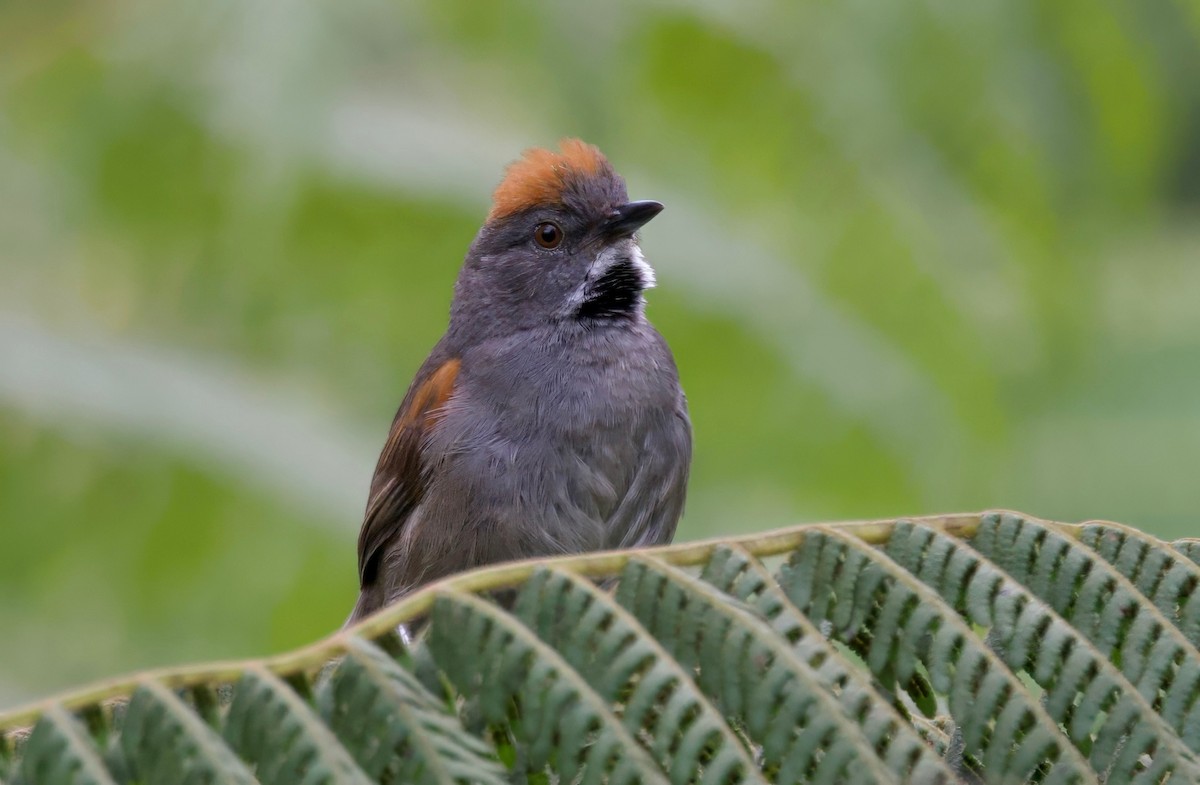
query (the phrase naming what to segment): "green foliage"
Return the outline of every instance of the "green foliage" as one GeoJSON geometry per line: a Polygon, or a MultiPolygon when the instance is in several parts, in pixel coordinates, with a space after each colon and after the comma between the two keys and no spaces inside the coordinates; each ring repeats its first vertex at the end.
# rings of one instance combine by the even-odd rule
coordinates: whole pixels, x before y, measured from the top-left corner
{"type": "Polygon", "coordinates": [[[380,649],[364,640],[352,638],[347,641],[347,650],[333,676],[323,684],[320,696],[321,714],[367,775],[384,781],[447,783],[469,781],[483,784],[502,783],[501,770],[488,756],[487,747],[464,729],[458,719],[442,701],[425,689],[413,675],[380,649]]]}
{"type": "Polygon", "coordinates": [[[756,538],[509,565],[464,574],[427,589],[309,649],[273,659],[140,675],[0,716],[2,775],[16,785],[384,783],[770,783],[1027,783],[1070,785],[1200,783],[1200,659],[1194,645],[1196,566],[1179,548],[1118,524],[1064,525],[1006,512],[869,523],[799,527],[756,538]],[[399,623],[409,629],[407,644],[393,632],[399,623]]]}
{"type": "Polygon", "coordinates": [[[124,720],[120,737],[123,752],[135,777],[142,782],[170,782],[186,785],[205,783],[225,785],[249,785],[257,780],[200,714],[201,704],[194,711],[179,697],[159,683],[148,681],[138,686],[131,699],[124,720]]]}
{"type": "Polygon", "coordinates": [[[19,775],[22,781],[31,783],[46,782],[62,783],[66,785],[115,785],[115,781],[103,762],[101,754],[79,721],[60,707],[54,706],[45,712],[23,748],[19,775]]]}
{"type": "Polygon", "coordinates": [[[994,0],[851,3],[814,0],[674,1],[275,0],[21,0],[0,5],[0,629],[29,646],[0,648],[0,707],[114,671],[285,651],[333,630],[355,600],[354,538],[374,461],[406,384],[444,328],[456,271],[504,167],[524,147],[578,134],[602,146],[638,198],[660,198],[668,207],[642,238],[660,285],[648,294],[649,314],[675,349],[697,433],[691,500],[678,537],[686,540],[795,523],[1008,504],[1066,521],[1113,515],[1167,540],[1194,534],[1194,467],[1200,464],[1200,229],[1200,19],[1195,0],[994,0]]]}
{"type": "Polygon", "coordinates": [[[310,782],[314,785],[367,785],[371,781],[357,765],[352,756],[318,714],[306,695],[299,695],[275,674],[253,667],[238,682],[224,727],[224,737],[231,747],[253,765],[258,780],[265,785],[286,785],[299,782],[310,782]]]}

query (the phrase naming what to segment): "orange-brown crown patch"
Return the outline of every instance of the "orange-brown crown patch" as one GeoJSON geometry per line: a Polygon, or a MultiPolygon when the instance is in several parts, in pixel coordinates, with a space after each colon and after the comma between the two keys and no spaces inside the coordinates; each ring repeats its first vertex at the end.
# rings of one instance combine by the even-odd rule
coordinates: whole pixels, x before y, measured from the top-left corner
{"type": "Polygon", "coordinates": [[[539,147],[526,150],[521,159],[510,165],[503,180],[493,193],[493,204],[488,220],[506,216],[534,206],[560,203],[563,191],[570,178],[581,176],[596,176],[608,167],[608,162],[598,148],[574,138],[560,140],[559,153],[539,147]]]}

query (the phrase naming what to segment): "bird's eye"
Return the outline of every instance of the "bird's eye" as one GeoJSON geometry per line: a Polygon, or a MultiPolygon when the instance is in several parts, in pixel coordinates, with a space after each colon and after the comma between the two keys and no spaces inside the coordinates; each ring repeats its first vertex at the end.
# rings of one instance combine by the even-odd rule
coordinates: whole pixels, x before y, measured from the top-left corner
{"type": "Polygon", "coordinates": [[[537,225],[534,232],[534,236],[537,243],[544,248],[551,249],[558,247],[563,239],[563,233],[559,226],[552,222],[544,222],[537,225]]]}

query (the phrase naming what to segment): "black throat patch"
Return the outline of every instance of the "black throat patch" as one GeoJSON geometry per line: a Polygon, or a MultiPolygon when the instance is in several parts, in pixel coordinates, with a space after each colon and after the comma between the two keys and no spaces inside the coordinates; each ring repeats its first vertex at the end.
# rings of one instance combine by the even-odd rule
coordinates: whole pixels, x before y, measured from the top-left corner
{"type": "Polygon", "coordinates": [[[645,284],[641,273],[630,259],[621,259],[615,263],[599,278],[587,287],[585,298],[578,311],[579,318],[589,319],[606,319],[629,318],[634,316],[641,302],[645,284]]]}

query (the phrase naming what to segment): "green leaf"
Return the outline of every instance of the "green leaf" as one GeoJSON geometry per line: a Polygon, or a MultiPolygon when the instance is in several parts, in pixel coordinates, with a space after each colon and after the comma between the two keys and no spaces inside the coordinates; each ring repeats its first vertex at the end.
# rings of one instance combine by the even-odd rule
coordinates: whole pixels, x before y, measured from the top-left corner
{"type": "Polygon", "coordinates": [[[170,782],[182,785],[253,785],[257,782],[247,767],[227,745],[217,732],[170,690],[158,683],[146,681],[136,688],[125,716],[121,736],[122,747],[138,779],[145,782],[170,782]]]}
{"type": "Polygon", "coordinates": [[[1193,597],[1199,566],[1189,559],[1186,543],[1169,545],[1117,524],[1063,525],[1007,512],[797,528],[752,538],[501,565],[448,578],[315,645],[273,658],[134,675],[0,716],[5,779],[18,783],[231,783],[235,785],[558,782],[675,784],[1036,782],[1040,785],[1200,783],[1200,702],[1193,597]],[[418,634],[407,646],[394,634],[398,624],[418,634]]]}
{"type": "Polygon", "coordinates": [[[866,637],[866,664],[880,677],[905,680],[919,661],[933,677],[933,687],[947,697],[949,711],[962,730],[968,753],[983,760],[990,776],[1026,781],[1037,767],[1049,763],[1049,775],[1055,782],[1096,782],[1091,769],[1036,700],[1008,668],[991,652],[950,606],[883,553],[862,547],[852,536],[828,527],[812,529],[778,577],[785,592],[806,614],[832,623],[832,636],[844,642],[866,637]],[[887,632],[878,632],[876,625],[881,624],[887,632]]]}
{"type": "MultiPolygon", "coordinates": [[[[854,721],[854,714],[840,706],[805,661],[793,652],[787,641],[773,634],[766,620],[704,583],[675,568],[655,562],[639,560],[631,562],[622,575],[618,597],[683,665],[698,672],[698,683],[725,714],[740,720],[750,741],[761,748],[764,762],[774,769],[773,781],[833,783],[848,781],[891,783],[900,780],[875,753],[871,742],[854,721]]],[[[937,781],[948,781],[952,777],[946,769],[937,781]]]]}
{"type": "Polygon", "coordinates": [[[484,785],[504,784],[503,769],[496,763],[494,751],[483,741],[467,733],[456,715],[448,712],[446,700],[430,694],[417,679],[379,648],[361,639],[350,638],[347,652],[330,681],[320,691],[321,714],[366,774],[377,780],[386,773],[390,781],[418,783],[480,783],[484,785]]]}
{"type": "Polygon", "coordinates": [[[912,782],[935,781],[947,770],[893,705],[890,696],[876,690],[865,671],[846,659],[790,601],[764,566],[741,547],[719,547],[705,567],[701,578],[756,608],[776,632],[811,669],[824,688],[836,696],[843,709],[861,725],[874,749],[892,770],[912,782]]]}
{"type": "Polygon", "coordinates": [[[365,785],[372,781],[357,765],[351,756],[310,705],[277,676],[259,667],[247,669],[237,685],[224,732],[225,737],[238,754],[255,765],[255,775],[263,785],[365,785]]]}
{"type": "Polygon", "coordinates": [[[516,613],[589,681],[600,686],[601,695],[610,703],[620,703],[622,721],[632,732],[640,728],[642,737],[674,782],[684,782],[702,763],[707,777],[716,782],[759,782],[755,767],[737,735],[694,682],[688,665],[677,662],[627,610],[587,581],[561,572],[539,572],[527,583],[518,600],[516,613]]]}
{"type": "Polygon", "coordinates": [[[988,638],[994,651],[1015,671],[1023,671],[1044,690],[1043,705],[1081,750],[1089,748],[1093,770],[1104,771],[1111,782],[1158,782],[1173,774],[1194,782],[1200,779],[1200,768],[1178,734],[1181,728],[1172,728],[1108,659],[1060,616],[967,545],[930,528],[903,524],[896,527],[886,551],[944,596],[952,590],[960,595],[959,609],[973,624],[991,627],[988,638]]]}
{"type": "Polygon", "coordinates": [[[431,620],[430,648],[460,692],[477,697],[483,715],[492,723],[501,724],[512,720],[514,733],[525,748],[529,768],[536,771],[550,765],[569,781],[580,775],[587,781],[667,783],[653,760],[632,735],[601,692],[515,618],[479,598],[449,592],[438,597],[431,620]]]}
{"type": "Polygon", "coordinates": [[[1125,576],[1091,549],[1077,546],[1076,541],[1037,521],[1010,514],[985,516],[972,545],[1056,611],[1118,668],[1145,700],[1155,707],[1167,723],[1178,730],[1189,748],[1200,751],[1200,651],[1125,576]]]}
{"type": "Polygon", "coordinates": [[[1142,595],[1152,600],[1160,612],[1174,624],[1194,646],[1200,646],[1200,592],[1196,591],[1200,584],[1200,566],[1171,546],[1130,528],[1101,523],[1087,524],[1082,527],[1080,540],[1098,553],[1138,588],[1142,595]]]}
{"type": "Polygon", "coordinates": [[[108,771],[98,750],[83,725],[60,706],[51,706],[41,717],[21,751],[21,778],[32,785],[115,785],[115,781],[108,771]]]}

